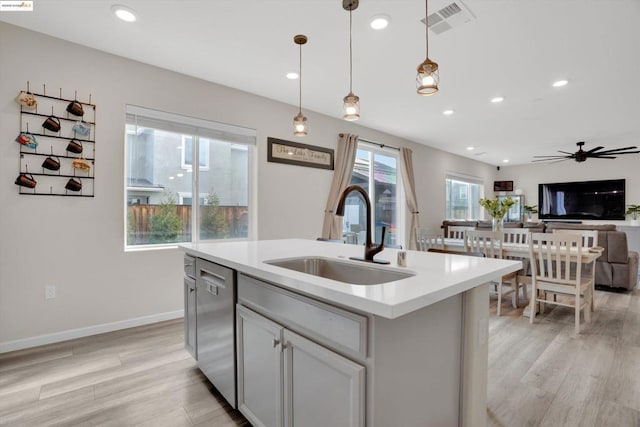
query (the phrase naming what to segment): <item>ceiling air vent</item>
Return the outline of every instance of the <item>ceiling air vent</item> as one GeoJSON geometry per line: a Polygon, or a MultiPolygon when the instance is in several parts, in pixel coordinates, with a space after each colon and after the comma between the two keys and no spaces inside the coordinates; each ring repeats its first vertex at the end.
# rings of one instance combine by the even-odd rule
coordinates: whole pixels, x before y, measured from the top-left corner
{"type": "MultiPolygon", "coordinates": [[[[434,34],[440,34],[453,28],[459,26],[477,18],[475,16],[470,10],[461,0],[456,0],[456,1],[427,16],[428,22],[428,27],[434,34]]],[[[423,19],[420,21],[424,24],[425,20],[423,19]]]]}

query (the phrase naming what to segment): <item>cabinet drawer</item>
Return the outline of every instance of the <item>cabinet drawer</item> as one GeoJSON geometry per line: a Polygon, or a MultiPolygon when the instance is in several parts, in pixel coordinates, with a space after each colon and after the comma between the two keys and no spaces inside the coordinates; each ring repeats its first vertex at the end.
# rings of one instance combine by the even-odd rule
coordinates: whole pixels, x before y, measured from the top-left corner
{"type": "Polygon", "coordinates": [[[367,355],[367,317],[323,303],[251,277],[239,273],[238,278],[238,302],[255,310],[293,330],[332,348],[359,359],[365,359],[367,355]]]}
{"type": "Polygon", "coordinates": [[[184,256],[184,274],[189,277],[194,278],[195,278],[196,274],[196,258],[190,255],[186,254],[184,256]]]}

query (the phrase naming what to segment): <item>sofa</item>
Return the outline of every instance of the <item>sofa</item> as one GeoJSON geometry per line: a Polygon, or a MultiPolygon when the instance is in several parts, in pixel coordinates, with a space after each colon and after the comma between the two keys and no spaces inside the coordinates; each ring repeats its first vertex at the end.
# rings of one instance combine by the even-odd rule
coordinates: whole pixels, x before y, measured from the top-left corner
{"type": "MultiPolygon", "coordinates": [[[[598,246],[604,248],[602,255],[597,259],[596,266],[595,283],[600,286],[612,288],[631,289],[637,285],[638,277],[639,253],[628,250],[627,237],[625,232],[617,230],[615,225],[611,224],[597,225],[562,222],[550,222],[546,223],[538,222],[504,222],[504,228],[526,228],[533,232],[551,232],[555,229],[598,230],[598,246]]],[[[479,229],[491,230],[491,221],[476,220],[460,221],[450,221],[446,220],[441,224],[446,237],[449,225],[464,226],[469,226],[479,229]]]]}

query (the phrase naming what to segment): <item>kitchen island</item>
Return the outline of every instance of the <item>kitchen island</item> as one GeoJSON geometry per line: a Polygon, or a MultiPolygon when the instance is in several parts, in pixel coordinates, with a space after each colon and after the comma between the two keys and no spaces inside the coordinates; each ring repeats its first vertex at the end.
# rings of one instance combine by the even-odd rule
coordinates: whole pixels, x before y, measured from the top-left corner
{"type": "MultiPolygon", "coordinates": [[[[360,246],[295,239],[282,240],[187,244],[181,245],[187,255],[196,259],[195,277],[207,283],[223,274],[210,271],[216,268],[226,268],[233,280],[220,285],[234,288],[235,320],[234,324],[237,400],[229,399],[253,425],[280,426],[342,425],[347,426],[470,426],[485,425],[488,315],[488,282],[521,267],[521,262],[411,251],[407,251],[407,267],[401,267],[396,264],[397,249],[386,249],[375,258],[391,261],[388,267],[380,267],[347,258],[363,254],[360,246]],[[288,265],[286,259],[314,258],[331,265],[379,270],[367,275],[386,282],[378,284],[351,284],[275,265],[288,265]],[[387,282],[385,276],[396,274],[406,277],[387,282]]],[[[205,289],[218,295],[218,288],[210,283],[205,289]]],[[[201,321],[194,328],[208,327],[201,321]]],[[[190,294],[185,286],[185,299],[190,294]]]]}

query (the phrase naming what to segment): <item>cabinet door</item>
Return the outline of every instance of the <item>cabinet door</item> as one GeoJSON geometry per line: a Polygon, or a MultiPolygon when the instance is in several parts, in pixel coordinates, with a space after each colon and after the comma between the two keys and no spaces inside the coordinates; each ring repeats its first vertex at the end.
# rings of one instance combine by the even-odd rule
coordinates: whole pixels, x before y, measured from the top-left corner
{"type": "Polygon", "coordinates": [[[365,368],[313,342],[285,329],[283,332],[284,344],[285,427],[323,427],[330,426],[359,427],[364,426],[365,415],[365,368]]]}
{"type": "Polygon", "coordinates": [[[184,317],[185,331],[184,335],[185,343],[185,348],[193,357],[197,359],[196,325],[196,284],[195,280],[189,277],[184,277],[184,317]]]}
{"type": "Polygon", "coordinates": [[[238,388],[238,408],[254,427],[282,427],[282,358],[281,349],[282,327],[275,323],[238,304],[236,313],[237,319],[238,388]]]}

